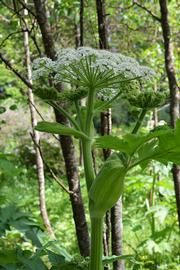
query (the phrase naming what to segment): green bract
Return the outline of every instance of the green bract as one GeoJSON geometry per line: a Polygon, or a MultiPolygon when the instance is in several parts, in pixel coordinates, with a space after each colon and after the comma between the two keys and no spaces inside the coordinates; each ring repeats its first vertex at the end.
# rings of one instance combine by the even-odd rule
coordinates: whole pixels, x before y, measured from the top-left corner
{"type": "Polygon", "coordinates": [[[126,173],[126,169],[122,166],[120,161],[118,157],[114,159],[106,161],[104,165],[95,179],[93,183],[89,192],[91,217],[92,216],[94,218],[98,218],[103,217],[106,212],[115,205],[115,204],[121,195],[122,195],[124,183],[124,178],[126,173]]]}

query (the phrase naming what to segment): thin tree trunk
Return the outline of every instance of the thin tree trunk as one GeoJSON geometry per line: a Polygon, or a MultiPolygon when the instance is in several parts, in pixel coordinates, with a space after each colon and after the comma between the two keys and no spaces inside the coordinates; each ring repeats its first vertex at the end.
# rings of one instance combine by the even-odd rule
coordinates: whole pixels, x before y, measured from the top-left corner
{"type": "MultiPolygon", "coordinates": [[[[159,0],[161,15],[161,23],[163,34],[164,45],[165,53],[165,65],[169,84],[170,94],[170,108],[171,126],[175,128],[176,121],[179,116],[179,89],[176,78],[173,60],[173,50],[171,40],[171,34],[168,16],[168,10],[167,1],[165,0],[159,0]]],[[[173,165],[172,171],[173,175],[174,184],[176,199],[177,210],[179,223],[179,228],[180,226],[180,167],[176,165],[173,165]]]]}
{"type": "Polygon", "coordinates": [[[80,46],[84,46],[84,0],[80,0],[80,46]]]}
{"type": "MultiPolygon", "coordinates": [[[[81,193],[79,180],[78,173],[77,164],[73,142],[71,137],[67,136],[60,136],[60,141],[64,159],[65,163],[67,178],[70,192],[71,190],[74,193],[70,195],[70,197],[75,225],[77,238],[80,252],[82,256],[89,256],[89,239],[88,230],[81,193]]],[[[57,59],[56,58],[56,53],[53,40],[52,31],[48,21],[46,12],[46,8],[42,0],[34,0],[34,4],[36,12],[37,19],[41,32],[44,46],[46,55],[53,60],[57,59]]],[[[69,121],[65,117],[55,110],[56,121],[69,126],[69,121]]],[[[63,90],[59,86],[58,90],[63,90]]]]}
{"type": "MultiPolygon", "coordinates": [[[[107,213],[106,216],[106,239],[103,240],[105,241],[106,240],[105,250],[105,252],[110,241],[109,238],[110,233],[109,232],[109,231],[111,227],[112,243],[112,253],[116,255],[121,255],[122,253],[122,202],[118,200],[118,203],[112,208],[111,212],[107,213]],[[110,221],[111,219],[111,223],[110,225],[110,221]]],[[[107,36],[106,13],[105,4],[105,0],[96,0],[96,4],[98,20],[99,42],[99,47],[102,49],[109,49],[107,36]]],[[[111,118],[111,109],[109,109],[105,112],[101,112],[101,134],[103,135],[110,134],[111,132],[111,125],[112,127],[111,118]]],[[[113,269],[116,270],[124,270],[124,264],[121,260],[120,262],[117,262],[113,263],[113,269]]],[[[104,159],[106,159],[110,156],[111,152],[110,149],[103,149],[104,159]]],[[[109,251],[110,247],[108,247],[109,251]]]]}
{"type": "MultiPolygon", "coordinates": [[[[112,253],[115,255],[122,255],[123,248],[122,247],[122,234],[123,230],[122,225],[122,198],[120,198],[116,204],[111,210],[111,222],[112,230],[111,228],[112,234],[112,253]]],[[[115,261],[113,264],[113,269],[118,270],[124,270],[125,268],[124,261],[115,261]]]]}
{"type": "MultiPolygon", "coordinates": [[[[32,91],[32,89],[28,87],[29,110],[30,108],[31,121],[33,138],[35,142],[34,146],[36,155],[36,162],[38,178],[39,190],[39,198],[40,210],[43,221],[46,228],[51,237],[55,238],[55,236],[52,228],[50,223],[47,211],[45,197],[45,182],[44,169],[44,165],[38,148],[37,145],[39,145],[39,139],[40,141],[39,133],[34,129],[37,123],[36,119],[36,115],[34,107],[34,99],[32,91]]],[[[29,40],[29,35],[27,31],[23,31],[24,40],[25,56],[26,60],[27,72],[28,79],[31,84],[32,84],[32,78],[31,61],[30,57],[29,40]]],[[[25,16],[24,21],[28,24],[26,20],[26,16],[28,15],[28,11],[24,8],[24,13],[23,15],[25,16]]],[[[25,4],[27,4],[27,0],[25,0],[25,4]]],[[[24,26],[27,28],[28,25],[24,26]]]]}
{"type": "MultiPolygon", "coordinates": [[[[84,0],[80,0],[79,17],[79,26],[77,31],[79,35],[78,36],[79,39],[78,42],[76,38],[76,48],[78,48],[80,46],[84,46],[84,0]]],[[[79,145],[79,162],[80,166],[83,166],[83,154],[82,147],[82,143],[80,140],[79,145]]],[[[86,98],[85,98],[81,100],[80,101],[80,105],[82,106],[86,106],[86,98]]]]}
{"type": "MultiPolygon", "coordinates": [[[[105,17],[105,0],[96,0],[96,5],[98,21],[99,42],[99,44],[100,49],[106,49],[108,48],[107,37],[107,33],[105,17]]],[[[104,255],[109,257],[110,249],[110,230],[111,226],[110,221],[110,212],[109,210],[106,214],[105,219],[105,226],[103,236],[104,255]]],[[[101,135],[107,135],[111,133],[111,109],[109,109],[105,112],[101,112],[101,135]]],[[[103,149],[103,155],[105,160],[109,157],[111,153],[110,149],[103,149]]],[[[104,269],[109,269],[108,267],[104,267],[104,269]]]]}

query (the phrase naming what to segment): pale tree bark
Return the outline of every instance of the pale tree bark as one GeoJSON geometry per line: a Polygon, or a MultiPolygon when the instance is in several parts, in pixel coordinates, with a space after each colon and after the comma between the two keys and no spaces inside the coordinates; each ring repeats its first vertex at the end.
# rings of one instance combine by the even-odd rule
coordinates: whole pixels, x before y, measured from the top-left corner
{"type": "MultiPolygon", "coordinates": [[[[109,255],[110,251],[110,231],[111,229],[112,243],[112,253],[115,255],[122,255],[122,200],[120,199],[117,203],[111,210],[111,211],[107,212],[105,220],[106,220],[106,227],[104,235],[104,247],[105,255],[109,255]]],[[[106,13],[105,0],[96,0],[96,5],[98,21],[99,43],[100,50],[101,49],[107,49],[109,48],[107,34],[106,13]]],[[[101,135],[107,135],[111,133],[112,124],[111,121],[111,109],[109,109],[105,112],[101,113],[101,135]]],[[[123,270],[125,269],[124,262],[122,261],[118,261],[113,263],[113,269],[116,270],[123,270]]],[[[111,153],[110,149],[103,149],[104,158],[105,160],[109,157],[111,153]]]]}
{"type": "MultiPolygon", "coordinates": [[[[112,230],[111,228],[112,238],[112,253],[115,255],[122,255],[123,249],[122,242],[122,234],[123,230],[122,225],[122,198],[120,198],[116,204],[111,210],[111,222],[112,230]]],[[[124,261],[115,261],[113,264],[113,269],[116,270],[124,270],[125,268],[124,261]]]]}
{"type": "MultiPolygon", "coordinates": [[[[170,92],[170,108],[171,126],[174,127],[179,116],[179,88],[177,82],[174,65],[173,60],[174,56],[173,53],[173,49],[171,39],[171,31],[169,22],[168,11],[168,7],[167,0],[159,0],[160,9],[161,13],[161,23],[163,34],[164,47],[165,55],[164,53],[166,71],[168,79],[170,92]]],[[[173,175],[174,185],[176,197],[177,212],[178,214],[179,226],[180,228],[180,167],[176,165],[173,165],[172,171],[173,175]]]]}
{"type": "MultiPolygon", "coordinates": [[[[79,180],[77,165],[77,160],[75,155],[75,151],[73,143],[72,138],[68,136],[60,136],[60,141],[63,155],[65,163],[67,177],[69,188],[69,190],[73,192],[70,196],[71,203],[77,238],[80,252],[82,256],[89,256],[89,236],[88,231],[82,198],[79,180]]],[[[53,37],[52,32],[47,16],[46,7],[43,0],[34,0],[34,5],[36,13],[37,21],[41,31],[43,43],[46,55],[53,60],[57,59],[56,58],[56,53],[54,45],[53,37]]],[[[56,121],[69,126],[69,121],[61,114],[55,110],[56,121]]],[[[58,87],[58,91],[62,91],[62,87],[58,87]]]]}
{"type": "Polygon", "coordinates": [[[79,42],[80,46],[84,46],[84,0],[80,0],[80,44],[79,42]]]}
{"type": "MultiPolygon", "coordinates": [[[[56,238],[55,237],[48,215],[46,206],[45,193],[45,183],[44,166],[43,161],[41,157],[40,152],[37,146],[38,145],[40,140],[39,133],[34,129],[37,123],[36,116],[34,99],[32,89],[28,87],[28,101],[30,112],[32,129],[32,133],[33,139],[35,143],[34,145],[36,156],[36,162],[38,178],[39,192],[39,198],[40,210],[43,221],[46,228],[48,232],[52,238],[56,238]]],[[[28,80],[32,85],[32,76],[31,61],[30,57],[29,40],[29,35],[27,31],[24,31],[23,34],[24,40],[23,38],[24,44],[25,54],[25,58],[27,70],[27,76],[28,80]]],[[[24,18],[24,22],[26,22],[25,28],[29,27],[28,26],[28,23],[26,19],[28,12],[25,8],[23,14],[24,18]]],[[[25,0],[25,4],[27,4],[27,0],[25,0]]],[[[23,29],[23,24],[22,27],[23,29]]]]}

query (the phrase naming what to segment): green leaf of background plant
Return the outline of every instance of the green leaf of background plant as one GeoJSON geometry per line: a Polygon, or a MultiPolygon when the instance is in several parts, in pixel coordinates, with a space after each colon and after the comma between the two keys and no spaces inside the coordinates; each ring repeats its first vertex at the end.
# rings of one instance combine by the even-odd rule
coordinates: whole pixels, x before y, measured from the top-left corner
{"type": "Polygon", "coordinates": [[[125,260],[134,261],[134,255],[121,255],[119,256],[113,255],[111,256],[103,257],[103,263],[104,265],[115,262],[116,261],[121,260],[125,260]]]}
{"type": "Polygon", "coordinates": [[[18,108],[16,104],[14,104],[10,106],[9,109],[15,111],[13,110],[17,110],[17,108],[18,108]]]}
{"type": "Polygon", "coordinates": [[[2,113],[6,112],[6,108],[4,106],[0,106],[0,114],[4,114],[2,113]]]}

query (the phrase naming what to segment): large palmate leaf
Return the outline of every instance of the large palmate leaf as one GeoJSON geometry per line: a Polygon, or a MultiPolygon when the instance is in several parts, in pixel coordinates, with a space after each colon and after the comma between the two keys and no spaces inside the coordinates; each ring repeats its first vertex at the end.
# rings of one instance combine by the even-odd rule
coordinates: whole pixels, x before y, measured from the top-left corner
{"type": "Polygon", "coordinates": [[[94,147],[101,148],[107,148],[122,152],[131,155],[136,152],[139,147],[147,141],[150,139],[146,136],[140,136],[132,134],[126,134],[121,140],[119,137],[115,136],[108,135],[96,138],[94,142],[94,147]]]}
{"type": "Polygon", "coordinates": [[[178,164],[180,164],[180,122],[178,119],[176,127],[174,130],[171,129],[163,131],[158,131],[153,134],[148,135],[149,140],[143,145],[139,148],[138,153],[138,158],[135,163],[136,164],[134,165],[143,163],[152,160],[156,160],[162,163],[167,164],[168,162],[172,162],[178,164]]]}
{"type": "Polygon", "coordinates": [[[42,121],[43,122],[38,122],[38,123],[35,128],[37,130],[43,132],[51,133],[55,134],[64,135],[71,135],[77,138],[81,138],[88,139],[88,137],[82,132],[69,127],[63,125],[58,123],[42,121]]]}
{"type": "Polygon", "coordinates": [[[128,163],[129,169],[137,165],[139,165],[144,168],[146,167],[150,160],[156,160],[162,163],[167,164],[168,162],[172,162],[180,165],[180,120],[178,120],[176,126],[174,130],[165,126],[156,131],[152,132],[145,136],[130,134],[126,135],[121,139],[116,136],[103,136],[95,139],[94,146],[98,148],[108,148],[125,153],[129,156],[126,157],[131,161],[128,163]]]}
{"type": "Polygon", "coordinates": [[[96,148],[107,148],[112,149],[117,151],[126,152],[127,154],[128,150],[128,146],[126,142],[118,137],[117,136],[105,135],[106,136],[98,137],[96,138],[93,145],[96,148]]]}

